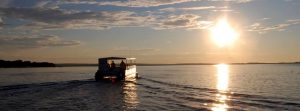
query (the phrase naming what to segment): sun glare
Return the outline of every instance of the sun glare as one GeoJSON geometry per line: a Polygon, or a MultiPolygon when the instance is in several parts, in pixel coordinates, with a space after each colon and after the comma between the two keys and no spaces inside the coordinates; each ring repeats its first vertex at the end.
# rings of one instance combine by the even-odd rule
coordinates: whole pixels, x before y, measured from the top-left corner
{"type": "Polygon", "coordinates": [[[226,18],[224,18],[219,20],[218,20],[217,24],[209,31],[211,31],[211,35],[213,40],[218,46],[223,47],[233,44],[233,43],[237,38],[239,34],[231,27],[226,18]]]}

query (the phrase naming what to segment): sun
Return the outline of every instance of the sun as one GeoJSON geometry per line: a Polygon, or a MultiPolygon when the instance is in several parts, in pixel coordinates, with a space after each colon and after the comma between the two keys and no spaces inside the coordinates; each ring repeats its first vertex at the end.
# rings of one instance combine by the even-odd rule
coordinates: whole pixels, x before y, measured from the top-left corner
{"type": "Polygon", "coordinates": [[[215,26],[210,29],[212,39],[218,46],[223,47],[228,46],[234,43],[234,41],[238,38],[239,34],[231,27],[226,18],[223,18],[219,20],[218,21],[215,26]]]}

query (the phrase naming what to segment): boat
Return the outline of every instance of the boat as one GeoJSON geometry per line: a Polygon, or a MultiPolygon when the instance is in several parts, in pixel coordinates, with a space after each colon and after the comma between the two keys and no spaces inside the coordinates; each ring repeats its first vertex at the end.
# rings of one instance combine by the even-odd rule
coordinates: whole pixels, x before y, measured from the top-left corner
{"type": "Polygon", "coordinates": [[[128,78],[137,78],[138,76],[138,74],[136,70],[136,66],[135,62],[136,58],[132,58],[116,57],[106,57],[104,58],[99,58],[98,61],[98,69],[96,73],[95,74],[95,80],[98,81],[108,80],[111,81],[124,80],[128,78]]]}

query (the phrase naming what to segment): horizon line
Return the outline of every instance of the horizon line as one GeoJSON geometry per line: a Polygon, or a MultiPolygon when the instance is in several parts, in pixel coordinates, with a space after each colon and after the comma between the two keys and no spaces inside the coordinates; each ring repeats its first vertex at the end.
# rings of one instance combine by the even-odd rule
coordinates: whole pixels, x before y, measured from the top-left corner
{"type": "MultiPolygon", "coordinates": [[[[136,65],[145,66],[162,65],[213,65],[222,64],[220,63],[136,63],[136,65]]],[[[300,62],[247,62],[243,63],[222,63],[224,64],[235,65],[239,65],[256,64],[300,64],[300,62]]],[[[99,64],[97,63],[55,63],[56,65],[61,66],[96,66],[99,64]]]]}

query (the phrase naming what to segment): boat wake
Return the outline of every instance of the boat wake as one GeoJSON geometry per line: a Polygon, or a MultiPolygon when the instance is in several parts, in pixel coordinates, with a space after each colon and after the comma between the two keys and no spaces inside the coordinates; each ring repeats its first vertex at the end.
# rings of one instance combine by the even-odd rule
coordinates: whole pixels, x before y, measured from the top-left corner
{"type": "Polygon", "coordinates": [[[65,110],[214,110],[215,108],[227,110],[300,110],[300,99],[292,99],[264,96],[260,95],[244,94],[236,92],[221,92],[216,89],[202,88],[187,85],[183,85],[160,81],[153,79],[143,77],[139,79],[113,83],[96,82],[92,79],[67,81],[63,82],[53,82],[34,84],[13,85],[7,86],[0,86],[0,109],[7,111],[18,110],[58,110],[56,109],[65,110]]]}
{"type": "Polygon", "coordinates": [[[200,88],[196,87],[187,85],[183,85],[165,82],[160,81],[147,78],[141,78],[143,82],[138,84],[139,85],[146,90],[143,95],[147,95],[147,98],[152,98],[152,101],[166,101],[164,102],[160,102],[159,106],[162,107],[165,105],[165,108],[170,108],[172,104],[173,106],[175,103],[177,107],[173,107],[176,109],[180,108],[185,109],[187,108],[193,110],[202,109],[213,110],[217,104],[218,105],[223,104],[227,106],[222,109],[229,110],[266,110],[270,109],[270,110],[274,109],[279,110],[300,110],[300,104],[299,99],[291,99],[275,97],[258,95],[246,94],[236,92],[226,91],[228,92],[220,91],[216,90],[218,89],[200,88]],[[163,105],[160,103],[166,103],[163,105]],[[222,97],[224,97],[223,99],[222,101],[222,97]],[[220,99],[221,96],[221,101],[220,99]]]}

